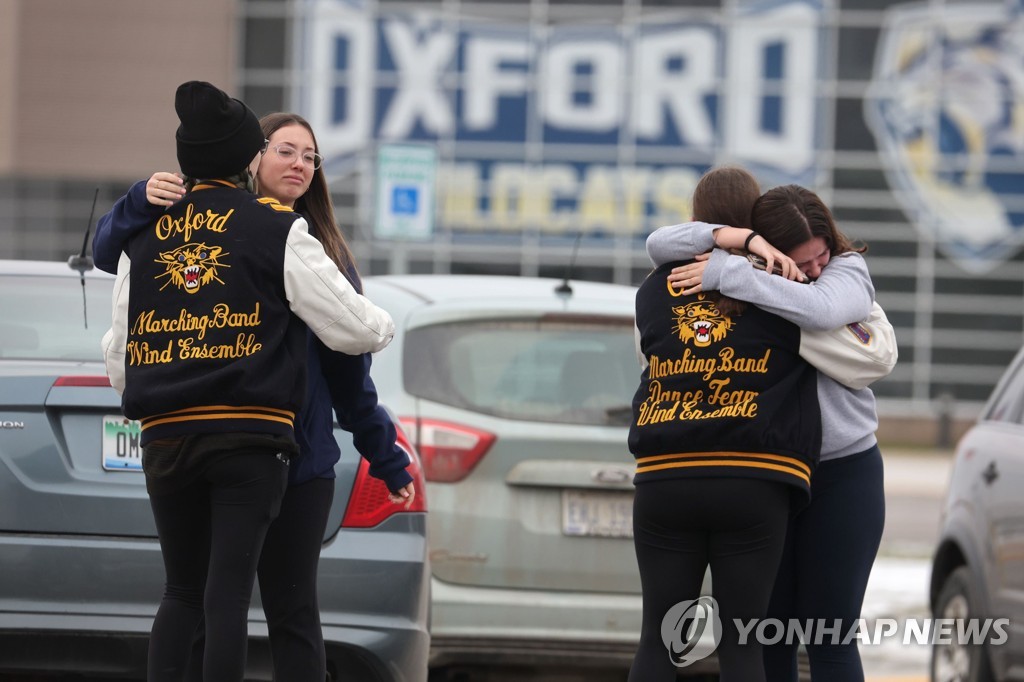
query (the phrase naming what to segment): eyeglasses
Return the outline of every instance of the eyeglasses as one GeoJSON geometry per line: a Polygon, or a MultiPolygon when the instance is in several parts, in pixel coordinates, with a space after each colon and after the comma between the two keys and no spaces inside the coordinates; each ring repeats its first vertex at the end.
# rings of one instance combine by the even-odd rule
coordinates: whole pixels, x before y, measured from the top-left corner
{"type": "MultiPolygon", "coordinates": [[[[289,164],[293,163],[299,155],[298,150],[287,144],[279,144],[272,147],[277,156],[289,164]]],[[[306,151],[301,154],[302,163],[307,167],[316,170],[320,168],[323,159],[321,155],[310,151],[306,151]]]]}
{"type": "Polygon", "coordinates": [[[261,155],[265,154],[268,148],[269,144],[269,139],[265,139],[263,144],[259,152],[261,155]]]}

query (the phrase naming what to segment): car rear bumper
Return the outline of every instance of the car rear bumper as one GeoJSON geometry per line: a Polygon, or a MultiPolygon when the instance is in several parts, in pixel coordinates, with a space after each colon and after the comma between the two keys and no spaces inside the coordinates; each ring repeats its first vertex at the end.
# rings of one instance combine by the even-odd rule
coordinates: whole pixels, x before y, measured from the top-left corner
{"type": "MultiPolygon", "coordinates": [[[[145,677],[145,654],[154,615],[163,590],[164,572],[159,546],[155,539],[0,534],[0,671],[71,671],[145,677]]],[[[428,655],[429,569],[426,557],[425,520],[422,514],[403,514],[367,531],[341,530],[322,550],[318,583],[323,630],[329,658],[339,670],[361,670],[366,681],[421,682],[426,680],[428,655]]],[[[252,679],[271,679],[266,623],[256,592],[250,613],[249,671],[252,679]]]]}
{"type": "Polygon", "coordinates": [[[528,663],[629,664],[637,647],[641,618],[641,597],[637,595],[468,587],[440,581],[435,578],[432,582],[433,602],[431,654],[431,667],[459,663],[528,663]]]}
{"type": "MultiPolygon", "coordinates": [[[[152,618],[98,618],[94,616],[66,618],[59,624],[36,617],[24,618],[10,614],[0,614],[0,673],[73,673],[143,680],[146,676],[147,651],[152,618]]],[[[421,630],[412,630],[324,627],[328,666],[333,679],[357,679],[363,682],[426,682],[429,634],[421,630]]],[[[268,682],[273,679],[269,646],[264,625],[250,622],[246,680],[268,682]]]]}

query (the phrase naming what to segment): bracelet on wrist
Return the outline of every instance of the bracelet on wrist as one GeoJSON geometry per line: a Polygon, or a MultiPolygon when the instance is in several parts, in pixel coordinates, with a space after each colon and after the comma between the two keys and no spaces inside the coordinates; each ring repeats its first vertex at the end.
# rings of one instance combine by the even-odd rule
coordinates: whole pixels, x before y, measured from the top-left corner
{"type": "Polygon", "coordinates": [[[749,252],[749,247],[752,240],[759,235],[756,231],[751,230],[743,245],[744,250],[748,250],[749,252]]]}

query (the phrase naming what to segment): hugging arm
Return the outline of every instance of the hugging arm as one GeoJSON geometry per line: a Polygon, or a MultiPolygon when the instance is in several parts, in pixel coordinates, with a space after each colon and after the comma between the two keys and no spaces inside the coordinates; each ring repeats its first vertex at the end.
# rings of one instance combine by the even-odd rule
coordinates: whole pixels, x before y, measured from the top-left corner
{"type": "Polygon", "coordinates": [[[120,255],[131,237],[151,224],[163,213],[165,207],[172,205],[184,195],[183,180],[178,174],[158,171],[147,180],[137,182],[130,188],[128,193],[115,202],[113,209],[98,220],[92,246],[94,263],[99,269],[112,274],[116,272],[120,255]]]}
{"type": "Polygon", "coordinates": [[[333,352],[318,343],[321,365],[325,374],[335,413],[341,428],[352,434],[354,446],[361,456],[369,462],[371,475],[383,481],[393,494],[414,480],[406,469],[410,462],[409,455],[397,445],[396,428],[389,414],[378,402],[377,390],[370,374],[371,354],[353,355],[333,352]]]}
{"type": "Polygon", "coordinates": [[[112,209],[98,220],[93,239],[92,248],[94,263],[97,268],[109,273],[117,273],[119,257],[131,237],[152,223],[163,213],[164,208],[149,203],[146,197],[146,186],[148,181],[142,180],[134,184],[126,195],[122,196],[114,205],[112,209]]]}
{"type": "Polygon", "coordinates": [[[654,266],[658,267],[668,262],[693,259],[697,254],[706,252],[715,246],[715,230],[723,226],[700,222],[690,222],[661,227],[650,234],[646,241],[647,252],[654,266]]]}
{"type": "MultiPolygon", "coordinates": [[[[897,350],[893,328],[880,307],[873,301],[874,291],[865,263],[858,253],[834,258],[814,284],[804,285],[778,277],[766,277],[764,272],[756,271],[746,259],[716,248],[709,256],[701,254],[700,248],[719,241],[723,247],[730,247],[735,240],[744,238],[743,229],[698,223],[687,223],[659,228],[647,240],[648,253],[655,265],[674,260],[697,258],[699,262],[674,270],[669,279],[675,278],[680,288],[690,287],[685,293],[716,289],[731,297],[753,303],[801,326],[801,355],[818,370],[850,388],[862,388],[890,373],[897,359],[897,350]],[[686,282],[676,270],[690,271],[697,284],[686,282]]],[[[755,239],[748,244],[756,250],[765,240],[755,239]]]]}
{"type": "Polygon", "coordinates": [[[321,243],[308,233],[308,225],[304,218],[297,218],[290,229],[285,246],[284,261],[284,287],[291,309],[328,348],[345,353],[356,354],[379,351],[389,344],[394,334],[394,323],[389,314],[358,293],[350,282],[327,255],[321,243]]]}
{"type": "Polygon", "coordinates": [[[702,286],[704,290],[719,290],[725,295],[754,304],[787,320],[806,330],[815,331],[826,331],[864,320],[869,316],[874,300],[874,289],[865,261],[859,254],[851,252],[833,258],[814,282],[806,284],[775,276],[766,276],[765,272],[754,269],[746,258],[714,250],[703,273],[702,286]]]}
{"type": "Polygon", "coordinates": [[[694,221],[660,228],[648,236],[646,244],[648,254],[655,268],[672,261],[690,260],[715,248],[748,251],[763,258],[770,272],[776,265],[784,277],[795,280],[805,279],[794,261],[776,248],[752,229],[694,221]]]}

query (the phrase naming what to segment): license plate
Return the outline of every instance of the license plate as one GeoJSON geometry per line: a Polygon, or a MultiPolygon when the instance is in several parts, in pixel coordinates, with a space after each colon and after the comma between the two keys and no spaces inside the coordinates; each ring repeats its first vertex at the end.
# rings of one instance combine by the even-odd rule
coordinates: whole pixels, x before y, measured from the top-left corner
{"type": "Polygon", "coordinates": [[[141,448],[139,444],[141,432],[141,422],[127,419],[119,415],[105,415],[103,419],[102,432],[102,469],[109,471],[142,471],[141,448]]]}
{"type": "Polygon", "coordinates": [[[562,527],[564,535],[577,536],[622,537],[633,537],[632,521],[633,493],[572,490],[562,490],[562,527]]]}

